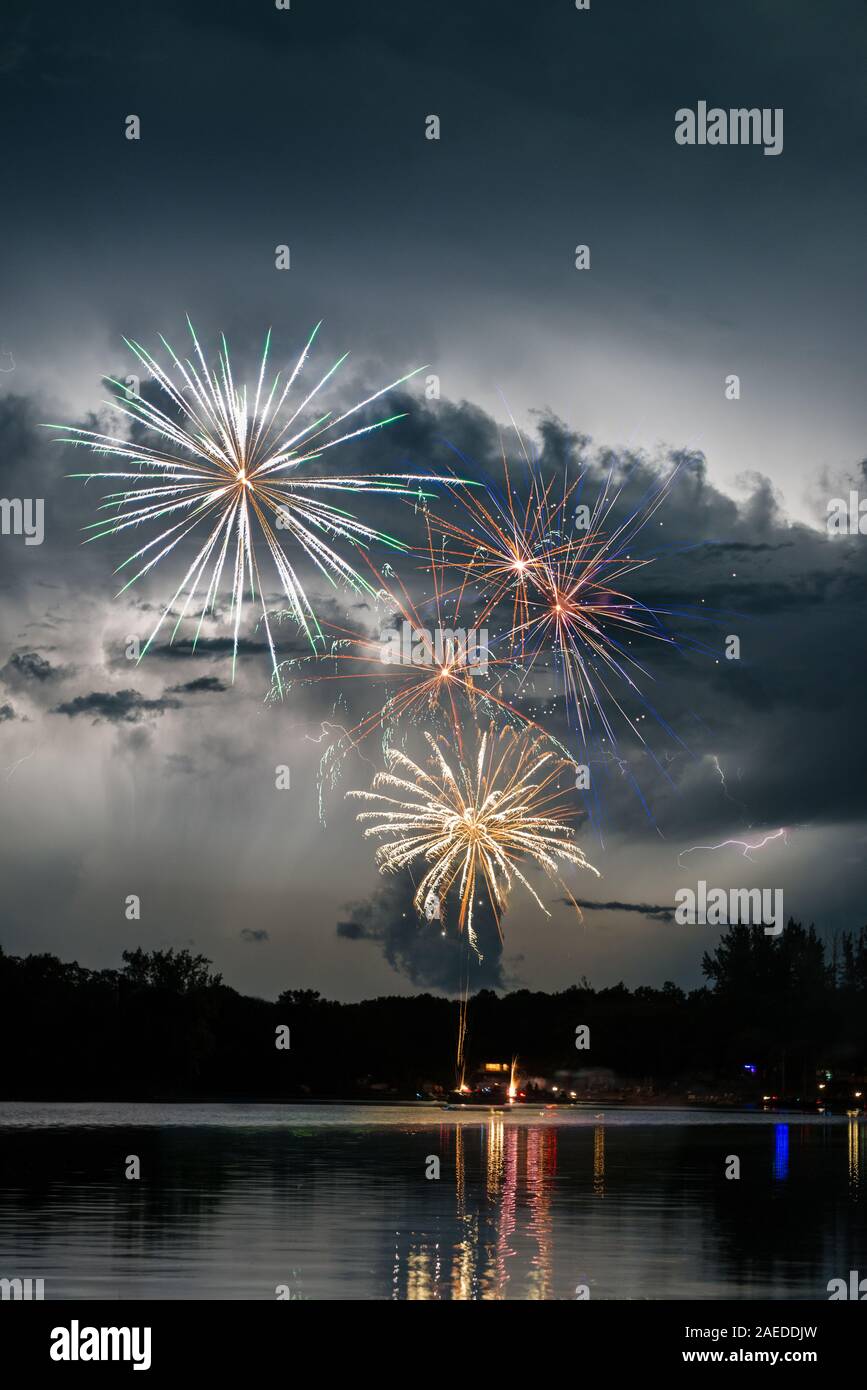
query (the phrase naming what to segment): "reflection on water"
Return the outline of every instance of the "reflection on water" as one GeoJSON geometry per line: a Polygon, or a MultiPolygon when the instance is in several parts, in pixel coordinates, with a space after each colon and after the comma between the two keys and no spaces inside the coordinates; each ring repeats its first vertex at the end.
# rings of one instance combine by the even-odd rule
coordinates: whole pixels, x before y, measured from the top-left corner
{"type": "Polygon", "coordinates": [[[785,1124],[778,1124],[775,1128],[775,1145],[774,1154],[773,1173],[775,1181],[785,1181],[788,1176],[789,1154],[789,1126],[785,1124]]]}
{"type": "Polygon", "coordinates": [[[279,1285],[290,1298],[497,1299],[572,1299],[583,1284],[594,1298],[824,1298],[828,1280],[867,1266],[867,1232],[859,1182],[863,1121],[718,1115],[612,1111],[454,1114],[405,1108],[372,1112],[359,1107],[190,1107],[154,1114],[156,1107],[45,1108],[0,1107],[0,1277],[44,1277],[47,1297],[273,1298],[279,1285]],[[127,1155],[141,1157],[142,1181],[124,1179],[127,1155]],[[731,1154],[740,1158],[740,1180],[724,1177],[731,1154]],[[440,1159],[440,1179],[427,1179],[431,1155],[440,1159]]]}
{"type": "Polygon", "coordinates": [[[604,1127],[600,1125],[594,1130],[594,1166],[593,1175],[594,1179],[593,1186],[594,1194],[598,1197],[604,1197],[605,1193],[605,1132],[604,1127]]]}

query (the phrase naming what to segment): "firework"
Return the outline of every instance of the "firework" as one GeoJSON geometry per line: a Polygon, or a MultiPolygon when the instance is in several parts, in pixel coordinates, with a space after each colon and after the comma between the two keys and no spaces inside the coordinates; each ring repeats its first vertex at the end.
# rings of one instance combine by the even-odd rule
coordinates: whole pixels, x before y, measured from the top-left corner
{"type": "Polygon", "coordinates": [[[502,450],[504,493],[490,484],[481,492],[462,497],[449,487],[465,514],[464,525],[437,514],[431,516],[431,525],[443,538],[439,566],[449,565],[463,574],[458,589],[461,594],[473,587],[481,597],[480,623],[484,621],[506,599],[512,607],[511,648],[523,655],[524,645],[519,639],[531,617],[533,594],[544,576],[545,566],[568,548],[568,539],[564,542],[559,524],[578,485],[578,479],[555,497],[553,480],[546,485],[530,465],[526,490],[520,493],[513,485],[508,460],[502,450]]]}
{"type": "MultiPolygon", "coordinates": [[[[432,576],[432,587],[414,602],[401,578],[393,576],[391,583],[366,560],[377,587],[377,606],[386,625],[378,634],[324,624],[328,651],[280,663],[279,680],[288,687],[296,678],[302,683],[335,685],[335,709],[347,712],[344,724],[329,723],[313,741],[321,743],[332,733],[319,762],[319,817],[324,820],[326,785],[334,789],[347,753],[358,750],[368,736],[378,731],[384,752],[413,725],[435,723],[451,734],[461,755],[463,720],[529,729],[545,736],[564,759],[569,756],[560,744],[510,698],[518,677],[513,658],[495,656],[487,632],[472,614],[463,611],[460,594],[444,594],[444,571],[438,565],[429,527],[422,568],[432,576]],[[362,706],[356,695],[367,695],[365,714],[352,724],[348,710],[362,706]]],[[[280,698],[276,679],[272,684],[271,699],[280,698]]]]}
{"type": "Polygon", "coordinates": [[[625,709],[616,682],[642,700],[638,678],[648,675],[626,648],[637,634],[676,646],[676,638],[664,627],[662,611],[641,603],[622,588],[625,577],[651,564],[654,557],[636,557],[633,549],[637,536],[661,504],[676,475],[676,468],[647,493],[638,506],[621,520],[616,519],[623,486],[615,486],[611,471],[591,503],[582,502],[586,472],[559,485],[545,480],[528,455],[519,431],[528,480],[521,491],[515,486],[503,452],[504,492],[491,486],[482,494],[452,492],[466,520],[465,524],[431,514],[431,525],[443,536],[439,562],[460,572],[459,593],[472,586],[481,599],[480,622],[506,603],[511,607],[510,650],[528,674],[550,662],[559,673],[567,711],[587,744],[595,725],[616,746],[616,732],[610,711],[616,710],[643,744],[644,737],[636,721],[625,709]]]}
{"type": "Polygon", "coordinates": [[[618,739],[608,710],[613,707],[643,744],[644,738],[636,720],[627,713],[613,685],[612,678],[624,683],[631,693],[643,701],[637,678],[648,674],[627,650],[625,644],[638,634],[674,647],[677,639],[664,625],[662,612],[638,601],[621,587],[625,578],[652,563],[655,557],[636,557],[632,551],[638,536],[663,501],[675,477],[676,468],[647,492],[637,507],[622,520],[616,520],[616,509],[622,492],[609,473],[592,504],[575,516],[583,523],[564,545],[554,546],[534,573],[536,591],[533,610],[521,628],[521,639],[538,650],[541,645],[550,645],[560,671],[567,708],[575,712],[582,738],[587,742],[594,720],[614,746],[618,739]]]}
{"type": "Polygon", "coordinates": [[[50,426],[65,431],[61,441],[124,461],[128,470],[71,475],[86,479],[120,480],[121,489],[105,495],[100,509],[108,515],[88,527],[91,541],[154,523],[158,533],[126,558],[116,571],[135,569],[120,594],[175,552],[199,526],[193,559],[141,651],[143,657],[174,608],[179,607],[171,641],[201,595],[194,647],[207,614],[213,613],[226,571],[233,631],[233,671],[247,592],[258,603],[277,681],[279,673],[260,571],[259,549],[265,546],[292,614],[314,649],[323,642],[321,629],[296,565],[301,555],[332,584],[373,593],[368,579],[331,544],[337,541],[359,552],[376,542],[401,552],[408,549],[401,541],[364,523],[326,497],[367,493],[423,497],[421,485],[436,478],[406,473],[339,476],[302,475],[302,467],[337,446],[395,422],[398,414],[339,432],[339,428],[387,392],[413,377],[420,367],[335,416],[331,410],[307,420],[312,403],[345,360],[345,353],[294,406],[286,405],[319,329],[318,324],[284,382],[279,371],[268,388],[265,378],[271,338],[267,333],[252,404],[246,386],[235,387],[226,339],[222,337],[218,371],[210,370],[191,324],[194,357],[182,361],[163,338],[177,381],[140,344],[124,340],[166,397],[164,410],[112,378],[105,379],[118,392],[110,405],[153,440],[152,445],[75,427],[50,426]],[[283,530],[298,552],[293,559],[276,532],[283,530]]]}
{"type": "Polygon", "coordinates": [[[379,689],[374,706],[346,735],[354,747],[377,727],[382,731],[387,743],[401,721],[412,723],[442,714],[460,741],[463,711],[492,720],[498,713],[506,720],[533,723],[506,698],[505,682],[513,671],[512,661],[492,655],[486,630],[467,622],[456,603],[444,603],[437,589],[426,611],[421,611],[400,579],[389,585],[380,575],[376,604],[387,616],[388,626],[375,636],[329,623],[325,628],[329,644],[328,651],[309,660],[285,662],[281,668],[286,674],[312,666],[311,682],[337,682],[342,699],[357,682],[379,689]],[[333,663],[333,673],[321,672],[326,660],[333,663]]]}
{"type": "Polygon", "coordinates": [[[324,626],[329,651],[311,658],[293,659],[281,664],[281,674],[287,682],[294,672],[311,684],[337,684],[340,700],[346,704],[348,692],[361,686],[377,690],[372,708],[350,729],[344,731],[346,745],[356,746],[375,730],[380,730],[387,745],[401,722],[412,723],[441,714],[460,733],[461,705],[491,717],[497,708],[510,717],[524,718],[503,696],[503,678],[511,664],[491,657],[483,632],[462,626],[456,614],[446,621],[441,611],[436,615],[440,621],[427,626],[400,581],[397,586],[380,589],[377,598],[388,614],[389,626],[377,636],[330,624],[324,626]],[[333,663],[331,672],[320,669],[333,663]]]}
{"type": "Polygon", "coordinates": [[[484,887],[502,938],[500,920],[515,880],[523,886],[546,915],[550,915],[523,870],[532,863],[559,883],[559,865],[568,864],[597,873],[575,842],[570,820],[576,815],[560,795],[556,780],[570,764],[555,755],[539,736],[507,730],[489,730],[479,737],[477,756],[471,760],[444,754],[441,740],[426,732],[434,770],[423,770],[402,751],[393,747],[386,756],[387,770],[378,772],[370,790],[346,793],[373,806],[358,813],[358,821],[365,823],[365,836],[385,840],[375,851],[380,872],[396,873],[420,861],[428,866],[415,891],[414,905],[421,916],[432,894],[441,904],[454,889],[459,899],[458,927],[479,954],[472,913],[484,887]]]}

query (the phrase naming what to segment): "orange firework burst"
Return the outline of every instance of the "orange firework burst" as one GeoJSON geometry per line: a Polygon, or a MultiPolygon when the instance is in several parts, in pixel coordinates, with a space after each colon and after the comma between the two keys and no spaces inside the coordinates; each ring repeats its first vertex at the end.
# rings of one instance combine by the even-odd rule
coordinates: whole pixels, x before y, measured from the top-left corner
{"type": "MultiPolygon", "coordinates": [[[[547,565],[569,550],[569,540],[563,541],[554,522],[565,509],[580,480],[576,480],[556,499],[553,480],[546,484],[532,471],[527,491],[523,496],[513,487],[508,462],[503,451],[504,494],[472,491],[466,498],[459,497],[456,485],[446,487],[462,505],[467,520],[464,526],[433,513],[430,522],[443,540],[435,562],[442,569],[447,565],[463,573],[457,590],[462,597],[469,586],[476,588],[482,601],[478,620],[483,623],[505,598],[512,605],[511,639],[518,637],[531,616],[533,600],[547,565]]],[[[511,640],[509,649],[523,651],[523,645],[511,640]]]]}
{"type": "Polygon", "coordinates": [[[621,586],[627,576],[651,564],[655,557],[634,554],[635,540],[665,498],[678,469],[659,481],[621,521],[616,518],[624,484],[614,484],[612,471],[590,503],[581,502],[588,472],[582,471],[571,481],[545,481],[524,450],[528,485],[520,493],[514,484],[504,455],[503,464],[505,491],[489,487],[485,492],[460,495],[456,487],[450,490],[466,520],[463,524],[432,514],[429,522],[441,537],[436,563],[461,572],[455,587],[462,597],[471,588],[478,597],[482,622],[508,602],[512,621],[504,640],[527,674],[536,669],[553,666],[558,671],[567,711],[574,719],[586,744],[596,721],[607,738],[617,741],[609,709],[615,708],[643,743],[642,732],[623,706],[614,683],[622,681],[631,693],[642,699],[637,677],[648,675],[626,648],[637,634],[676,646],[676,638],[663,626],[661,612],[638,601],[621,586]]]}
{"type": "Polygon", "coordinates": [[[322,727],[325,738],[336,728],[336,736],[327,744],[320,765],[320,815],[325,783],[335,784],[344,756],[377,729],[387,750],[402,727],[439,720],[462,754],[463,718],[534,730],[567,759],[566,749],[509,699],[509,686],[517,682],[514,659],[492,655],[487,631],[463,605],[461,594],[443,592],[443,574],[432,545],[429,526],[424,570],[432,576],[432,590],[415,604],[402,580],[395,575],[390,583],[366,560],[376,579],[376,600],[387,615],[388,626],[376,633],[365,633],[331,624],[322,624],[329,646],[327,653],[283,663],[272,693],[275,698],[290,682],[294,671],[302,681],[335,683],[340,703],[351,709],[353,690],[372,687],[377,692],[373,706],[355,723],[322,727]]]}
{"type": "Polygon", "coordinates": [[[385,697],[346,734],[355,745],[375,729],[392,730],[400,720],[413,721],[440,713],[460,732],[461,700],[474,712],[481,707],[489,718],[497,710],[506,718],[527,722],[503,695],[503,681],[513,663],[491,656],[485,631],[466,621],[457,603],[444,604],[436,583],[431,617],[421,614],[399,577],[390,587],[381,576],[377,598],[388,613],[388,626],[375,636],[332,625],[323,626],[330,640],[330,651],[306,666],[313,665],[312,681],[337,682],[344,697],[351,682],[362,682],[379,688],[385,697]],[[327,662],[334,662],[334,673],[323,673],[320,668],[327,662]]]}

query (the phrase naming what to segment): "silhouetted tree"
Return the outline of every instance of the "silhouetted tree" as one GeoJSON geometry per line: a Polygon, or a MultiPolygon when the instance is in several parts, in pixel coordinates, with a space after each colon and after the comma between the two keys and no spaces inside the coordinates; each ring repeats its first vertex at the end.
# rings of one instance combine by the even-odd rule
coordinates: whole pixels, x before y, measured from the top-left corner
{"type": "MultiPolygon", "coordinates": [[[[15,1064],[0,1069],[0,1095],[93,1098],[355,1096],[386,1086],[395,1096],[412,1096],[428,1084],[452,1085],[459,1002],[431,995],[391,996],[342,1005],[306,988],[288,987],[272,1002],[241,995],[224,983],[205,956],[174,949],[147,951],[124,951],[122,969],[93,971],[46,953],[17,958],[0,951],[0,1016],[15,1045],[15,1064]],[[291,1048],[275,1047],[276,1029],[289,1025],[291,1048]]],[[[731,926],[702,960],[707,986],[687,992],[668,980],[661,988],[614,986],[595,991],[586,979],[552,995],[523,989],[504,995],[483,989],[469,1003],[468,1057],[473,1065],[519,1057],[524,1074],[550,1077],[598,1067],[675,1092],[706,1081],[743,1096],[744,1062],[757,1063],[780,1092],[811,1094],[817,1066],[863,1070],[867,1053],[867,928],[839,938],[834,968],[815,929],[790,922],[778,938],[748,926],[731,926]],[[588,1054],[575,1048],[577,1026],[590,1027],[593,1047],[588,1054]]]]}

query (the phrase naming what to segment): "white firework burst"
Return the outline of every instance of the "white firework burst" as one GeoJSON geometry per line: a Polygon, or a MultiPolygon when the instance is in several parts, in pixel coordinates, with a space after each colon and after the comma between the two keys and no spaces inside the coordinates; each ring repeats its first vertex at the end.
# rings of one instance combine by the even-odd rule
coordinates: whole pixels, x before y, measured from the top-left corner
{"type": "Polygon", "coordinates": [[[320,326],[316,326],[283,385],[279,371],[268,388],[264,381],[272,333],[267,334],[251,406],[246,385],[235,387],[226,339],[222,336],[218,371],[210,371],[190,320],[194,356],[181,360],[163,337],[177,381],[138,342],[124,340],[168,399],[164,410],[112,378],[105,378],[118,393],[110,405],[146,433],[152,444],[69,426],[48,426],[64,432],[60,441],[125,461],[125,471],[93,471],[71,477],[120,481],[120,489],[104,495],[100,509],[109,515],[87,527],[90,541],[155,523],[158,532],[126,558],[116,572],[135,568],[119,594],[149,573],[197,531],[193,558],[142,649],[141,660],[171,614],[176,614],[171,641],[186,618],[198,612],[194,649],[207,614],[214,613],[225,572],[231,600],[229,618],[233,631],[233,675],[246,597],[258,602],[278,688],[282,688],[256,548],[263,544],[272,561],[291,614],[315,650],[324,640],[312,605],[293,559],[276,533],[282,529],[306,558],[333,584],[375,595],[376,589],[334,545],[335,541],[362,552],[375,543],[405,552],[404,543],[367,524],[323,495],[373,493],[416,498],[425,496],[421,485],[439,478],[408,473],[322,476],[302,473],[302,467],[329,450],[401,419],[401,413],[339,432],[337,428],[425,368],[418,368],[338,414],[328,411],[311,420],[309,408],[349,354],[344,354],[294,406],[286,406],[320,326]]]}

